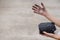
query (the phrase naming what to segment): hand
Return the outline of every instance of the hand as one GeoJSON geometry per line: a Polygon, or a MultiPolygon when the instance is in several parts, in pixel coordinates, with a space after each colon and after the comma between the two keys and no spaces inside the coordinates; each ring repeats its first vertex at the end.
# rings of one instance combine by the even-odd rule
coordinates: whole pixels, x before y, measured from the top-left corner
{"type": "Polygon", "coordinates": [[[33,12],[41,15],[46,16],[47,12],[43,3],[41,3],[41,6],[38,5],[36,4],[32,8],[34,12],[33,12]],[[43,6],[41,7],[41,6],[43,6]]]}
{"type": "Polygon", "coordinates": [[[60,36],[55,34],[44,32],[43,32],[45,36],[50,37],[55,39],[60,40],[60,36]]]}

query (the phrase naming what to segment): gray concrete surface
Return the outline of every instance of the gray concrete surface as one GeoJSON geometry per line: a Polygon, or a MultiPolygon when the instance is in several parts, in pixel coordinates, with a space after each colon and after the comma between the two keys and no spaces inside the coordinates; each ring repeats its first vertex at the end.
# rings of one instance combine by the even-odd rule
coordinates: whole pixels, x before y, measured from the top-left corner
{"type": "Polygon", "coordinates": [[[58,18],[60,17],[60,0],[38,0],[36,1],[36,0],[0,0],[0,40],[54,40],[54,39],[47,37],[39,35],[38,24],[42,22],[46,22],[46,21],[49,21],[46,18],[43,17],[42,16],[35,14],[33,12],[31,8],[32,8],[32,5],[36,3],[39,4],[39,2],[43,2],[45,5],[48,11],[49,11],[49,13],[53,14],[55,16],[58,18]],[[37,3],[38,2],[38,3],[37,3]]]}

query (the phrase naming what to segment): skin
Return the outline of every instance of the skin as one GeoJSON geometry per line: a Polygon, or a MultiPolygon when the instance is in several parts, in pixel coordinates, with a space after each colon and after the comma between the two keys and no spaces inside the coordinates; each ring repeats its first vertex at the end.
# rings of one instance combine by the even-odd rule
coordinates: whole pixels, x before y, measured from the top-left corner
{"type": "MultiPolygon", "coordinates": [[[[41,3],[41,6],[40,6],[36,4],[32,6],[32,9],[34,13],[44,16],[46,18],[51,21],[54,22],[55,24],[60,27],[60,19],[59,19],[48,13],[43,3],[41,3]],[[41,6],[43,6],[41,7],[41,6]]],[[[56,40],[60,40],[60,36],[56,34],[48,33],[47,32],[44,32],[44,35],[56,39],[56,40]]]]}

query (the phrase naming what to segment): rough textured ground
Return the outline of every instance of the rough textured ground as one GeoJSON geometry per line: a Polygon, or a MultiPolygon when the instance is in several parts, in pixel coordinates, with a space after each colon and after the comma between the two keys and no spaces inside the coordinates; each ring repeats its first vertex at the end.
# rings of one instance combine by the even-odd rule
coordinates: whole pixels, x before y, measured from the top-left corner
{"type": "Polygon", "coordinates": [[[49,21],[47,19],[39,15],[33,13],[32,9],[31,9],[33,4],[37,3],[38,2],[39,5],[39,2],[38,1],[42,2],[44,3],[46,7],[49,12],[50,13],[57,17],[58,18],[60,18],[60,0],[41,0],[35,1],[37,0],[0,0],[0,40],[55,40],[48,37],[46,37],[39,35],[39,31],[38,33],[39,29],[38,31],[38,25],[39,23],[49,21]]]}

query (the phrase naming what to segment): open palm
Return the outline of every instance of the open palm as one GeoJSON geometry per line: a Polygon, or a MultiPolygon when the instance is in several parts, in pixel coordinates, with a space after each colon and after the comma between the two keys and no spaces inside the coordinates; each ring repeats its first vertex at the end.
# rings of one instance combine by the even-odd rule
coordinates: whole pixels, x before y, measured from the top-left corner
{"type": "Polygon", "coordinates": [[[36,4],[32,8],[33,9],[34,13],[37,13],[37,14],[44,15],[48,12],[47,12],[43,3],[41,3],[41,6],[38,5],[36,4]],[[43,6],[41,7],[41,6],[43,6]]]}

